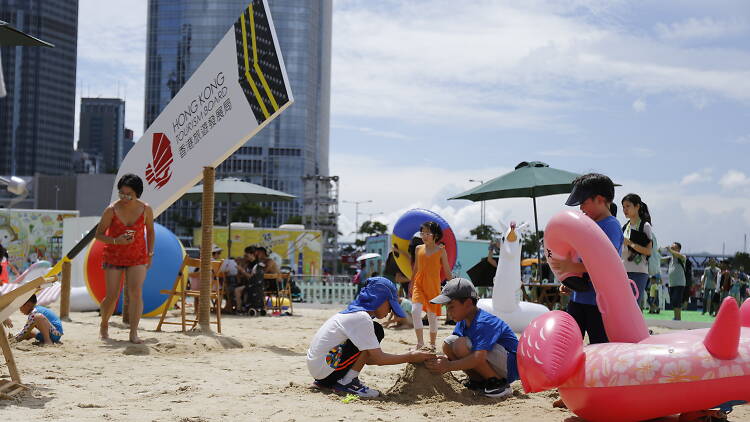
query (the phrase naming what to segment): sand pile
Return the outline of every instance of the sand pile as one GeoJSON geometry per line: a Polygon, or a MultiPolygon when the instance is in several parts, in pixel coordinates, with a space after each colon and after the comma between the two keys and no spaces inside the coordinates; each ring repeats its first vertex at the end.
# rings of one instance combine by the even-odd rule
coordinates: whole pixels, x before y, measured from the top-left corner
{"type": "Polygon", "coordinates": [[[474,394],[468,390],[450,373],[439,375],[429,372],[423,364],[407,364],[394,385],[386,393],[388,400],[410,403],[429,403],[449,401],[464,402],[474,402],[476,399],[474,394]]]}

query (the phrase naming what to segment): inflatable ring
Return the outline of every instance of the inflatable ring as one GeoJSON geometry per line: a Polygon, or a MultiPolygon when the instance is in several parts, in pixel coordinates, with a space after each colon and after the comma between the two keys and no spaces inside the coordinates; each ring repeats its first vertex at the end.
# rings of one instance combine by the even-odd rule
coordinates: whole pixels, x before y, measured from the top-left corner
{"type": "MultiPolygon", "coordinates": [[[[420,226],[425,223],[431,221],[435,221],[441,228],[443,232],[443,237],[441,241],[445,246],[447,254],[449,266],[452,270],[454,266],[457,258],[457,245],[455,236],[449,224],[439,215],[431,211],[424,209],[412,209],[403,214],[397,221],[394,226],[391,238],[391,243],[393,247],[393,255],[400,270],[407,278],[412,279],[412,266],[408,255],[397,251],[408,251],[409,244],[415,233],[420,232],[420,226]]],[[[441,269],[441,275],[443,279],[449,278],[451,274],[444,274],[441,269]]]]}
{"type": "MultiPolygon", "coordinates": [[[[175,235],[161,224],[154,223],[155,238],[154,253],[151,267],[147,273],[142,292],[144,306],[143,311],[143,317],[159,316],[165,307],[171,307],[173,303],[167,303],[168,295],[159,293],[163,290],[170,290],[183,262],[184,252],[182,245],[175,235]]],[[[102,268],[104,243],[95,240],[87,249],[84,264],[84,275],[86,286],[92,299],[99,305],[104,298],[106,293],[106,285],[102,268]]],[[[115,311],[120,313],[122,309],[122,291],[115,311]]]]}

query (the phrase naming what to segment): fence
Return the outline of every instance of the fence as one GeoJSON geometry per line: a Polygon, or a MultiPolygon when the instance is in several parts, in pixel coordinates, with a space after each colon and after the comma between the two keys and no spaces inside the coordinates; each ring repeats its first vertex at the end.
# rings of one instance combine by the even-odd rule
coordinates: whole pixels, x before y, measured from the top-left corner
{"type": "Polygon", "coordinates": [[[351,284],[351,276],[313,276],[301,275],[299,276],[294,276],[294,282],[301,292],[301,297],[304,302],[312,303],[333,304],[346,304],[352,301],[357,295],[357,285],[351,284]]]}

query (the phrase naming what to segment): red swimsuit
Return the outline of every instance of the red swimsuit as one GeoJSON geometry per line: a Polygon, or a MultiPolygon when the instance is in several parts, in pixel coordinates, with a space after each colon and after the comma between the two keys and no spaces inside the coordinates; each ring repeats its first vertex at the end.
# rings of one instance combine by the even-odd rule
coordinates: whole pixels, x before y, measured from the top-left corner
{"type": "Polygon", "coordinates": [[[135,230],[134,239],[132,243],[124,245],[106,244],[104,248],[103,257],[104,262],[112,266],[123,267],[127,267],[139,265],[147,265],[148,261],[148,255],[145,234],[145,208],[144,211],[138,219],[133,225],[129,226],[124,225],[113,210],[113,216],[112,221],[105,234],[110,237],[115,238],[123,234],[128,230],[135,230]]]}

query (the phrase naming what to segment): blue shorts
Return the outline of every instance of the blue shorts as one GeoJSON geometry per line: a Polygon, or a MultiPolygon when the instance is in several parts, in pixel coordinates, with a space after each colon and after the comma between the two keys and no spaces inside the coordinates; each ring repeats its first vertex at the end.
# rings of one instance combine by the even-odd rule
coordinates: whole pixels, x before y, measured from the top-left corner
{"type": "MultiPolygon", "coordinates": [[[[61,335],[55,335],[51,333],[50,332],[50,337],[54,344],[55,343],[59,343],[61,338],[61,335]]],[[[37,341],[41,342],[42,343],[44,342],[44,338],[41,332],[38,332],[35,337],[37,341]]]]}

